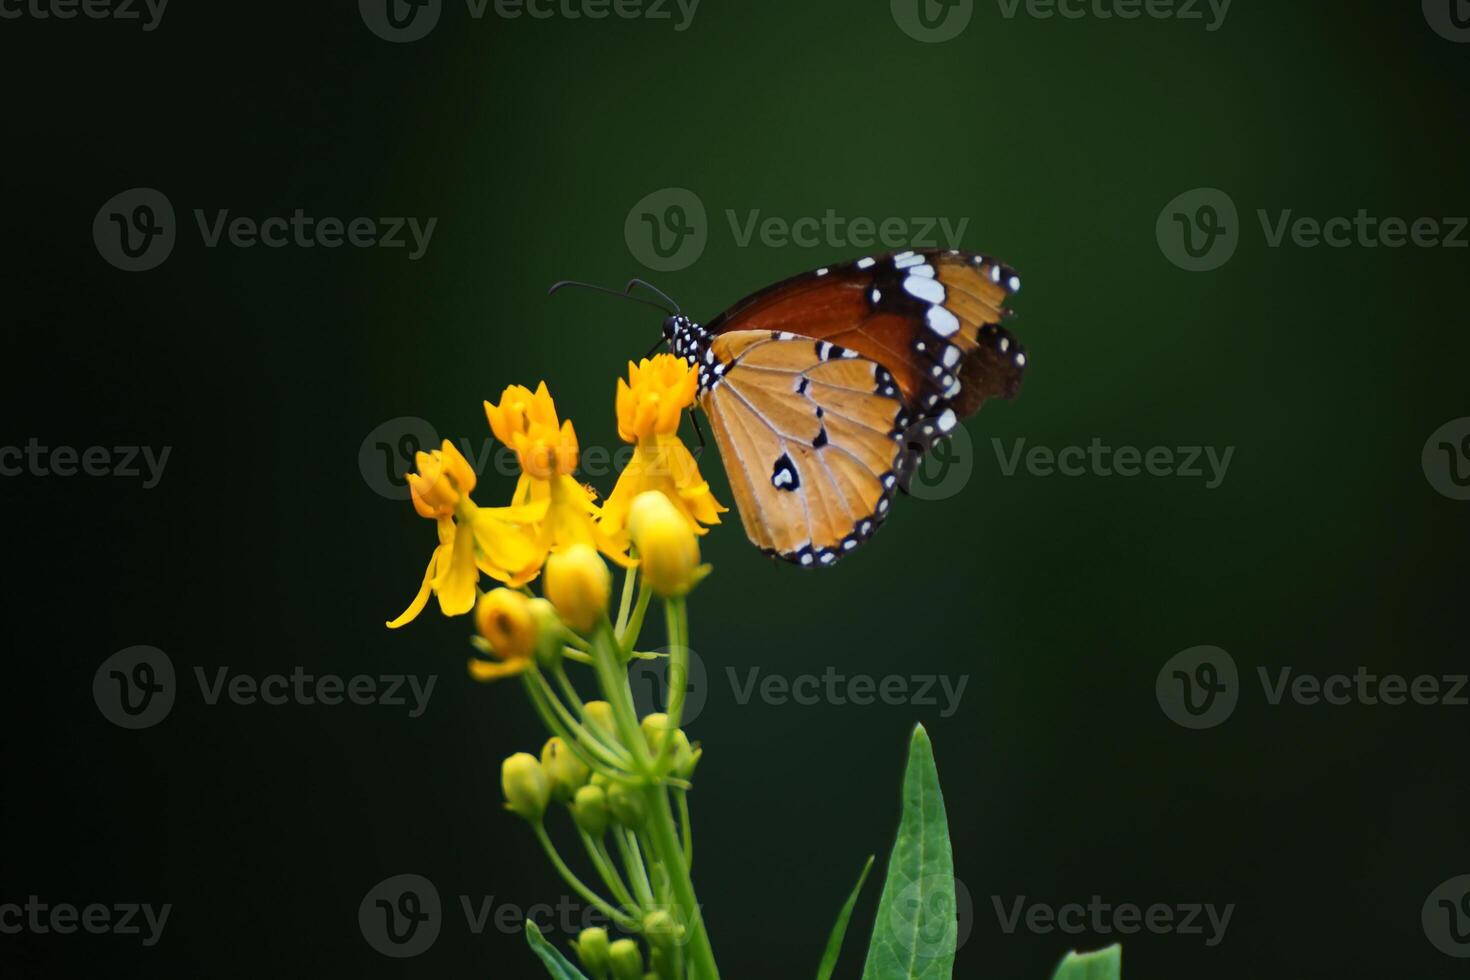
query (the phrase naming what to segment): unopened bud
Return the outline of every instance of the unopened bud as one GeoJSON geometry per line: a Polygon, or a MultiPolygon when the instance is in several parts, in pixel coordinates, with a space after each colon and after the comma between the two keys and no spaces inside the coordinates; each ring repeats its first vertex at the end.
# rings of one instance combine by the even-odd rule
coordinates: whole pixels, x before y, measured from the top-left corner
{"type": "Polygon", "coordinates": [[[545,770],[535,757],[527,753],[516,753],[503,761],[501,779],[507,807],[529,821],[537,822],[542,818],[550,797],[550,785],[545,770]]]}
{"type": "Polygon", "coordinates": [[[578,789],[573,797],[572,814],[576,825],[595,839],[602,837],[611,818],[606,792],[600,785],[586,785],[578,789]]]}
{"type": "Polygon", "coordinates": [[[571,751],[560,737],[553,736],[546,742],[541,754],[541,763],[549,779],[553,795],[559,800],[569,801],[579,787],[586,783],[590,774],[588,766],[571,751]]]}

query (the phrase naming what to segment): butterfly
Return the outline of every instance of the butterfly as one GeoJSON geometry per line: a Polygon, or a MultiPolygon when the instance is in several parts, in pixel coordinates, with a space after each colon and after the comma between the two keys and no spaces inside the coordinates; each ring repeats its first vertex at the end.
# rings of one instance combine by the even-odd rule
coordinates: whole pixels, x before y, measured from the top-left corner
{"type": "Polygon", "coordinates": [[[912,478],[922,456],[990,398],[1015,398],[1028,360],[1025,350],[1002,322],[1010,315],[1002,303],[1021,286],[1015,270],[983,255],[952,250],[909,250],[822,268],[783,281],[747,296],[704,326],[676,311],[662,323],[670,349],[698,369],[698,404],[710,423],[748,539],[766,554],[809,568],[830,565],[870,538],[887,517],[896,492],[912,478]]]}

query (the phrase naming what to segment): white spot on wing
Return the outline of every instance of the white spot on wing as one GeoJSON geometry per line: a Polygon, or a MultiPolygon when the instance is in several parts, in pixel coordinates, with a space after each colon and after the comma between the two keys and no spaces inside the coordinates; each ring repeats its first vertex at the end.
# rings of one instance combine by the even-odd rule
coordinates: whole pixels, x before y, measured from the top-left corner
{"type": "Polygon", "coordinates": [[[953,430],[957,424],[957,417],[953,409],[947,408],[937,420],[938,427],[941,432],[947,433],[953,430]]]}
{"type": "Polygon", "coordinates": [[[960,322],[954,314],[942,305],[934,305],[926,312],[926,323],[933,332],[942,337],[947,337],[958,331],[960,327],[960,322]]]}
{"type": "Polygon", "coordinates": [[[857,268],[862,269],[866,269],[875,264],[875,259],[871,257],[864,257],[856,263],[857,268]]]}
{"type": "Polygon", "coordinates": [[[946,296],[944,287],[937,280],[918,275],[909,274],[905,279],[903,284],[905,291],[917,298],[933,304],[939,304],[943,302],[946,296]]]}

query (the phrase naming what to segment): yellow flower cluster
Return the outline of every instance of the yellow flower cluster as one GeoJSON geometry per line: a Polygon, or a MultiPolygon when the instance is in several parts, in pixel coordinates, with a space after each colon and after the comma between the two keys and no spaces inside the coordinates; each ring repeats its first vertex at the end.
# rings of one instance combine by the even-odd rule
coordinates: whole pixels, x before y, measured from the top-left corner
{"type": "MultiPolygon", "coordinates": [[[[487,420],[495,438],[515,452],[521,474],[507,507],[479,507],[470,497],[476,486],[475,471],[451,442],[416,456],[417,471],[408,477],[416,513],[436,522],[439,543],[431,557],[419,591],[403,614],[386,624],[395,629],[417,618],[434,594],[444,615],[459,616],[476,608],[481,573],[512,590],[522,588],[547,569],[544,592],[568,626],[584,632],[605,606],[610,583],[598,553],[626,568],[639,564],[629,553],[630,544],[637,545],[647,582],[662,595],[686,593],[704,572],[690,531],[699,535],[724,512],[677,433],[682,412],[694,403],[697,381],[695,370],[682,359],[665,354],[630,365],[627,381],[619,379],[616,404],[620,436],[636,448],[609,498],[599,507],[595,492],[575,480],[580,448],[571,420],[562,421],[544,381],[533,391],[517,384],[504,389],[497,403],[484,402],[487,420]]],[[[523,670],[533,654],[534,610],[497,590],[481,599],[476,623],[501,663],[482,662],[475,674],[486,679],[523,670]]]]}

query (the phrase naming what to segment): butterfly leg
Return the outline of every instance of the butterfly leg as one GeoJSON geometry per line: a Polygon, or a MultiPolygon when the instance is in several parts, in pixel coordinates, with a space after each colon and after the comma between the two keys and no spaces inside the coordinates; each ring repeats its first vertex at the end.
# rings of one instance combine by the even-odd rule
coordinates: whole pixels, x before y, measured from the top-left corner
{"type": "Polygon", "coordinates": [[[696,434],[698,438],[698,452],[695,454],[696,458],[702,454],[706,446],[705,437],[699,422],[695,410],[691,407],[688,412],[696,434]]]}

